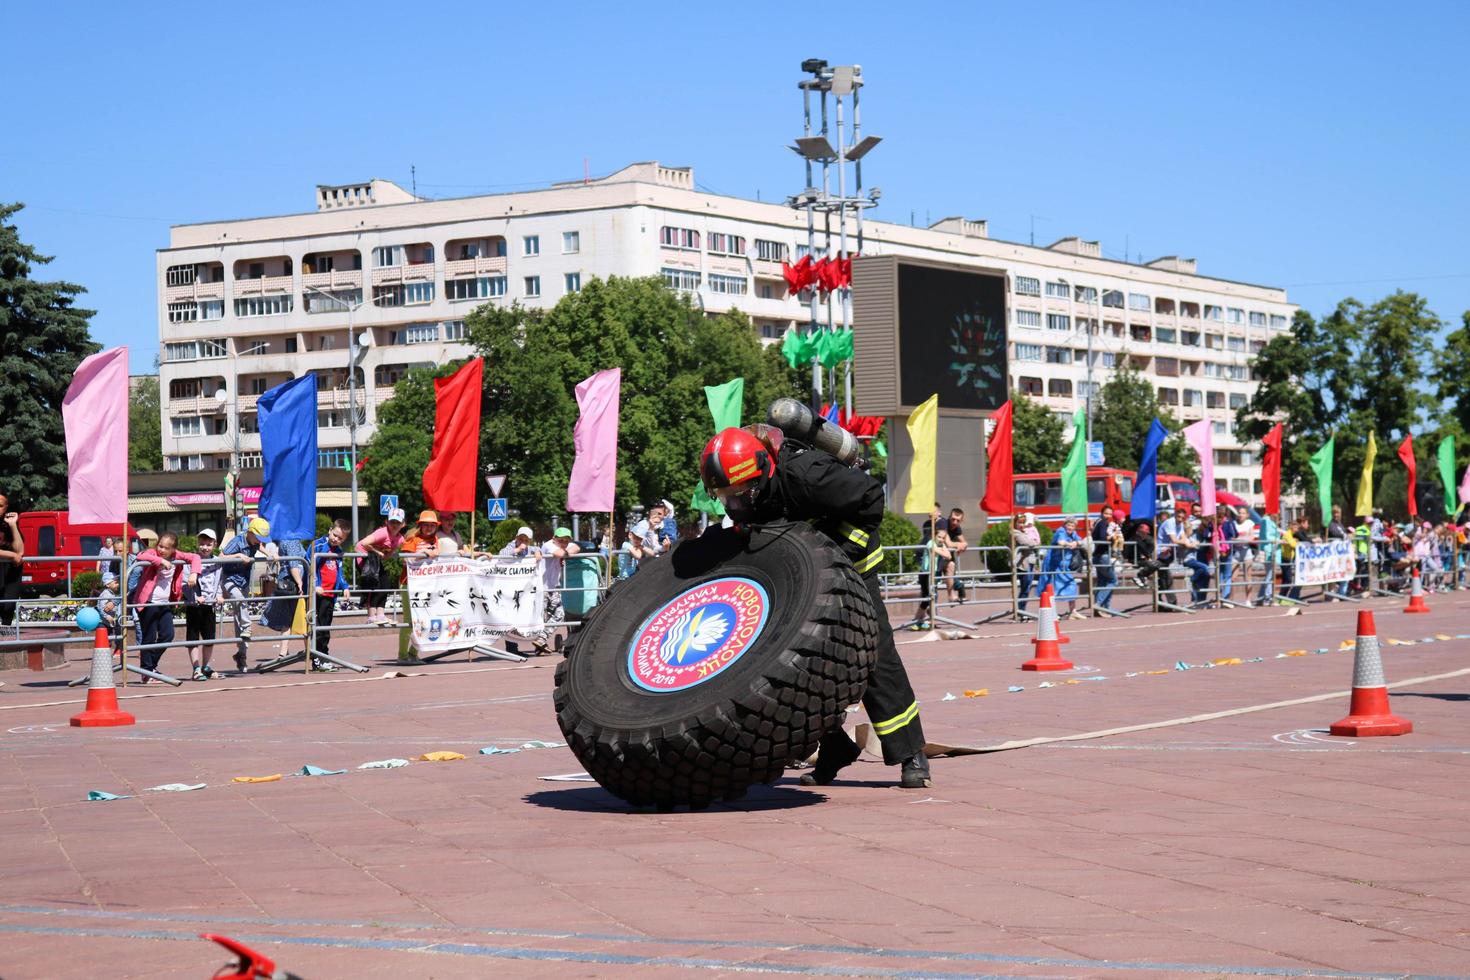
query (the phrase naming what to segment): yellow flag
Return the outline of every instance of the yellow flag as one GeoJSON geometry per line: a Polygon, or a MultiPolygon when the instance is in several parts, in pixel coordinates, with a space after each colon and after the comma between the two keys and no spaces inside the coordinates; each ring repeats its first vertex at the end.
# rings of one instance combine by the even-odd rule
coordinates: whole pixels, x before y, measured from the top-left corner
{"type": "Polygon", "coordinates": [[[937,393],[915,409],[908,419],[906,426],[914,454],[910,471],[910,483],[904,506],[905,513],[930,513],[936,497],[937,417],[937,393]]]}
{"type": "Polygon", "coordinates": [[[1370,517],[1372,513],[1373,497],[1373,468],[1376,455],[1376,442],[1374,434],[1370,430],[1363,469],[1360,480],[1355,510],[1355,516],[1370,517]]]}

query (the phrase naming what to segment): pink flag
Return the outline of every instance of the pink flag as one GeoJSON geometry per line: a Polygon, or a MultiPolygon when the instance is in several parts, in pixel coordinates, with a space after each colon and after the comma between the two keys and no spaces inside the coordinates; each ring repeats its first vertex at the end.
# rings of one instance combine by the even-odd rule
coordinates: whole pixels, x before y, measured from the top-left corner
{"type": "Polygon", "coordinates": [[[574,430],[575,458],[569,483],[567,508],[571,512],[590,512],[607,513],[613,511],[616,470],[621,370],[614,368],[594,374],[577,385],[575,390],[580,414],[574,430]]]}
{"type": "Polygon", "coordinates": [[[1201,515],[1206,516],[1214,515],[1217,511],[1215,483],[1213,473],[1213,444],[1211,423],[1207,418],[1183,428],[1183,434],[1186,440],[1199,456],[1201,467],[1201,515]]]}
{"type": "Polygon", "coordinates": [[[1458,495],[1461,503],[1470,503],[1470,466],[1467,467],[1458,491],[1458,495]]]}
{"type": "Polygon", "coordinates": [[[121,347],[91,355],[80,363],[62,403],[62,409],[69,470],[68,496],[69,520],[73,523],[121,523],[127,520],[128,491],[129,409],[128,348],[121,347]]]}

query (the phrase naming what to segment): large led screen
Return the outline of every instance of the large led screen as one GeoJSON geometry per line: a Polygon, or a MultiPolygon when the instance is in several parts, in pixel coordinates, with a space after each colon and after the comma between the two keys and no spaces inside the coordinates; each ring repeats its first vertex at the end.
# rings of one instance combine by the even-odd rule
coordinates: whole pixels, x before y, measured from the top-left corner
{"type": "Polygon", "coordinates": [[[899,263],[898,286],[900,373],[900,402],[914,407],[938,392],[941,408],[991,411],[1007,400],[1005,279],[999,275],[899,263]]]}

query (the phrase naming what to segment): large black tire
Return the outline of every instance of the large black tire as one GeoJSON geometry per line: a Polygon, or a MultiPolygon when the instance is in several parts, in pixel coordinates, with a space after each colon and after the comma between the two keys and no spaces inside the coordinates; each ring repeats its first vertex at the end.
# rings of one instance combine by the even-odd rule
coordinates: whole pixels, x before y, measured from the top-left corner
{"type": "Polygon", "coordinates": [[[556,675],[554,702],[558,721],[572,751],[601,786],[635,806],[703,806],[716,800],[738,798],[752,785],[775,781],[791,760],[809,757],[823,732],[841,721],[847,707],[861,699],[877,654],[877,615],[865,584],[838,547],[803,523],[757,529],[748,535],[716,529],[677,546],[669,556],[644,563],[633,577],[613,589],[575,636],[556,675]],[[734,622],[704,658],[681,666],[703,622],[720,626],[734,622]],[[740,633],[756,614],[761,592],[766,599],[759,629],[741,646],[740,633]],[[709,676],[687,679],[701,669],[709,676]]]}

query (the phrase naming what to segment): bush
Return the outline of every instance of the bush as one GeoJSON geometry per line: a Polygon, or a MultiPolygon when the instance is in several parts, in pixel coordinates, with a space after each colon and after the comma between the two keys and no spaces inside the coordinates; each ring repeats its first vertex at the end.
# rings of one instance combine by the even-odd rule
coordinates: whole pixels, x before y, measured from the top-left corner
{"type": "MultiPolygon", "coordinates": [[[[918,527],[906,517],[891,511],[884,511],[879,531],[880,542],[885,546],[918,545],[921,541],[922,536],[918,527]]],[[[883,574],[897,574],[900,570],[900,562],[899,553],[889,552],[885,556],[879,570],[883,574]]],[[[919,570],[917,551],[903,552],[902,571],[906,574],[917,574],[919,570]]]]}
{"type": "Polygon", "coordinates": [[[80,598],[89,598],[97,596],[101,588],[101,576],[95,571],[84,571],[73,576],[71,592],[73,596],[80,598]]]}
{"type": "Polygon", "coordinates": [[[520,517],[507,520],[495,522],[488,536],[488,542],[484,550],[491,554],[498,554],[501,549],[513,540],[519,527],[523,526],[520,517]]]}
{"type": "Polygon", "coordinates": [[[198,548],[197,535],[180,534],[178,537],[177,546],[178,550],[193,553],[197,553],[198,548]]]}
{"type": "Polygon", "coordinates": [[[983,553],[990,573],[994,575],[1009,575],[1011,568],[1009,545],[1009,522],[991,524],[980,538],[979,545],[984,548],[995,547],[1006,549],[997,551],[987,551],[983,553]]]}

